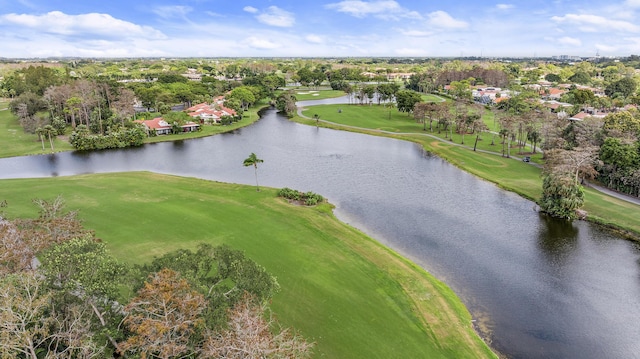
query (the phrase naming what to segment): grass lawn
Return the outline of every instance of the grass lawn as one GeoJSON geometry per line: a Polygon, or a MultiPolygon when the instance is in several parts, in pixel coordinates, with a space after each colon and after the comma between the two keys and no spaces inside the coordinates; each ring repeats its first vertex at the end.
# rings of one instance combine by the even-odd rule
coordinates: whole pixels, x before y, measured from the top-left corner
{"type": "Polygon", "coordinates": [[[301,89],[294,89],[293,93],[297,101],[316,100],[331,98],[340,97],[345,95],[345,91],[335,90],[315,90],[311,89],[307,90],[301,89]]]}
{"type": "MultiPolygon", "coordinates": [[[[488,133],[483,133],[477,149],[495,152],[499,155],[475,152],[468,148],[454,145],[462,142],[460,134],[453,134],[453,140],[442,141],[423,135],[427,133],[444,139],[444,134],[437,134],[437,132],[423,131],[423,125],[415,122],[411,117],[392,109],[377,106],[341,105],[322,105],[308,108],[302,113],[310,117],[315,113],[319,114],[322,120],[333,122],[341,125],[320,124],[327,127],[398,138],[420,143],[426,150],[439,156],[462,169],[534,201],[541,197],[542,182],[540,169],[515,159],[509,159],[501,156],[502,147],[499,137],[488,133]],[[382,130],[388,132],[384,133],[370,130],[382,130]],[[492,138],[495,144],[491,146],[492,138]],[[347,125],[352,127],[340,126],[347,125]]],[[[586,189],[584,208],[588,213],[591,220],[634,233],[631,237],[636,240],[640,240],[640,207],[590,189],[586,189]]],[[[315,126],[315,121],[295,116],[293,120],[315,126]]],[[[465,135],[465,146],[473,146],[475,135],[465,135]]],[[[542,163],[542,154],[532,155],[532,162],[542,163]]],[[[512,156],[518,156],[518,148],[511,148],[512,156]]]]}
{"type": "MultiPolygon", "coordinates": [[[[396,109],[387,107],[383,105],[319,105],[304,110],[303,115],[310,117],[317,113],[322,120],[362,128],[380,130],[395,133],[405,133],[426,134],[443,139],[448,139],[448,134],[444,132],[438,133],[435,120],[432,124],[433,131],[429,130],[429,123],[424,124],[416,122],[410,114],[400,112],[396,109]]],[[[487,132],[480,134],[477,149],[501,153],[502,148],[500,136],[487,132]]],[[[451,143],[460,144],[473,147],[476,135],[472,134],[461,135],[453,132],[451,143]]],[[[519,149],[512,145],[511,155],[518,156],[519,149]]],[[[539,153],[531,157],[535,161],[543,156],[539,153]]]]}
{"type": "Polygon", "coordinates": [[[334,217],[328,204],[313,208],[292,205],[275,196],[276,190],[267,188],[257,193],[254,187],[141,172],[0,181],[0,197],[9,204],[3,211],[9,218],[37,216],[36,209],[29,201],[34,198],[50,199],[62,194],[68,209],[77,209],[87,228],[93,229],[117,258],[130,263],[146,262],[156,256],[178,248],[195,248],[198,243],[226,244],[244,251],[278,278],[282,290],[274,297],[271,307],[283,325],[294,327],[315,344],[315,358],[488,358],[495,357],[472,329],[470,315],[452,291],[420,268],[334,217]]]}
{"type": "MultiPolygon", "coordinates": [[[[51,153],[51,147],[47,138],[44,142],[44,151],[42,144],[37,135],[25,133],[18,121],[17,117],[12,114],[7,108],[8,102],[1,101],[0,104],[0,145],[0,158],[48,153],[51,153]]],[[[53,142],[54,151],[57,152],[72,150],[72,148],[68,141],[61,138],[56,138],[53,142]]]]}

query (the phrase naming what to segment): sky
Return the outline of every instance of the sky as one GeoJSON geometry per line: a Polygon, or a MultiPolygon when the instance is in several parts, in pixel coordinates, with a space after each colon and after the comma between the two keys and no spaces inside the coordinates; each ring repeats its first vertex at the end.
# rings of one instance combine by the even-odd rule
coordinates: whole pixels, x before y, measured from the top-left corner
{"type": "Polygon", "coordinates": [[[411,0],[263,0],[144,0],[0,0],[0,57],[12,58],[61,57],[390,57],[450,57],[467,56],[496,57],[599,56],[627,56],[640,53],[640,0],[549,0],[545,1],[411,0]]]}

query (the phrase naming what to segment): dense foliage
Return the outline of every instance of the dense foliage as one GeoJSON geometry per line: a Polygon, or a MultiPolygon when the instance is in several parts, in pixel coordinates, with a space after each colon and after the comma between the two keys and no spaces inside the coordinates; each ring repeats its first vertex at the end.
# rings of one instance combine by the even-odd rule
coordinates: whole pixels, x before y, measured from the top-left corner
{"type": "Polygon", "coordinates": [[[97,134],[91,134],[85,125],[79,125],[71,135],[69,140],[71,144],[75,149],[84,151],[89,150],[95,150],[119,148],[141,146],[146,136],[146,132],[141,126],[123,127],[117,127],[110,131],[105,135],[97,134]]]}
{"type": "Polygon", "coordinates": [[[39,218],[9,221],[0,217],[0,293],[0,356],[33,358],[50,357],[109,357],[115,354],[148,357],[210,357],[215,353],[232,351],[239,347],[258,353],[260,357],[271,357],[275,352],[284,357],[304,358],[310,355],[311,344],[286,330],[270,332],[274,322],[263,317],[267,302],[279,288],[276,279],[241,252],[227,247],[218,247],[202,244],[197,251],[183,250],[168,253],[148,264],[128,266],[111,257],[106,248],[91,232],[83,229],[74,212],[66,212],[59,197],[53,202],[35,201],[41,208],[39,218]],[[37,255],[41,263],[35,265],[37,255]]]}
{"type": "Polygon", "coordinates": [[[278,191],[278,196],[285,198],[291,201],[302,203],[308,206],[316,205],[324,201],[324,197],[318,194],[314,193],[310,191],[306,192],[302,192],[285,187],[278,191]]]}

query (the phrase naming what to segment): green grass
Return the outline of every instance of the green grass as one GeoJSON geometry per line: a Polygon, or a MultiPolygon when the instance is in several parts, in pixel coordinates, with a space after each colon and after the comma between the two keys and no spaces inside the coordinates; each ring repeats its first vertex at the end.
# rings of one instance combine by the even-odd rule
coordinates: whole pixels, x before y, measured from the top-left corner
{"type": "Polygon", "coordinates": [[[331,98],[340,97],[345,95],[345,91],[335,90],[330,90],[298,89],[294,89],[293,93],[297,101],[316,100],[331,98]]]}
{"type": "MultiPolygon", "coordinates": [[[[429,123],[424,124],[416,122],[410,114],[400,112],[396,109],[387,107],[383,105],[320,105],[307,108],[303,111],[303,115],[310,117],[317,113],[322,120],[360,128],[379,130],[401,134],[411,133],[434,136],[442,139],[446,139],[452,143],[473,147],[476,135],[472,134],[461,135],[454,132],[449,140],[448,133],[442,132],[438,133],[436,121],[432,125],[433,131],[430,131],[429,123]]],[[[499,153],[503,152],[499,136],[485,131],[479,138],[477,149],[499,153]]],[[[511,155],[518,156],[519,149],[512,145],[511,155]]],[[[532,156],[534,161],[538,160],[543,155],[539,153],[532,156]]]]}
{"type": "Polygon", "coordinates": [[[213,125],[201,125],[201,131],[181,133],[180,134],[162,135],[146,138],[144,142],[147,143],[152,143],[172,141],[205,137],[213,135],[232,131],[239,128],[244,127],[259,120],[259,116],[258,113],[260,109],[268,106],[268,102],[262,102],[244,112],[242,119],[229,125],[221,125],[217,124],[213,125]]]}
{"type": "MultiPolygon", "coordinates": [[[[302,113],[310,117],[315,113],[319,114],[322,120],[333,122],[339,125],[323,123],[320,125],[333,128],[398,138],[419,143],[428,151],[433,153],[464,170],[496,184],[502,188],[515,192],[535,202],[540,198],[542,185],[541,172],[539,168],[516,159],[501,157],[502,147],[499,137],[488,133],[483,133],[477,149],[490,151],[498,154],[475,152],[468,148],[473,146],[475,135],[465,135],[465,147],[455,146],[463,141],[460,135],[454,133],[452,140],[441,141],[444,137],[444,133],[423,131],[423,125],[415,122],[411,117],[392,109],[390,110],[380,106],[338,105],[322,105],[308,108],[302,113]],[[425,133],[439,138],[428,137],[425,133]],[[377,130],[388,131],[383,134],[377,130]],[[492,138],[495,144],[491,146],[492,138]]],[[[588,213],[590,220],[620,230],[631,239],[640,240],[640,207],[587,188],[584,208],[588,213]]],[[[315,126],[315,121],[295,116],[293,120],[315,126]]],[[[532,162],[542,163],[542,154],[532,155],[532,162]]],[[[511,156],[518,156],[518,148],[511,148],[511,156]]],[[[485,122],[494,120],[485,118],[485,122]]]]}
{"type": "Polygon", "coordinates": [[[50,199],[62,194],[68,209],[78,209],[86,227],[94,229],[115,256],[128,263],[140,263],[177,248],[195,248],[198,243],[225,244],[244,251],[278,278],[282,290],[273,298],[272,309],[284,325],[294,327],[316,344],[315,358],[486,358],[495,357],[473,331],[469,313],[450,289],[421,269],[362,233],[335,219],[328,204],[317,207],[304,207],[292,205],[275,196],[276,190],[267,188],[257,193],[253,186],[224,184],[203,180],[140,172],[0,181],[0,198],[9,202],[5,212],[8,217],[36,217],[36,208],[29,203],[32,198],[50,199]]]}
{"type": "MultiPolygon", "coordinates": [[[[0,102],[0,145],[0,158],[48,153],[51,153],[51,147],[47,138],[44,142],[44,149],[43,151],[42,144],[37,135],[25,133],[18,121],[17,117],[10,112],[7,108],[8,102],[0,102]]],[[[56,138],[54,141],[54,151],[59,152],[71,150],[72,148],[68,141],[62,138],[56,138]]]]}
{"type": "MultiPolygon", "coordinates": [[[[19,123],[16,116],[12,114],[9,110],[4,110],[9,103],[0,101],[0,145],[0,158],[51,153],[51,148],[47,138],[44,142],[44,151],[42,148],[42,144],[37,135],[25,133],[19,123]]],[[[227,126],[217,125],[206,125],[202,126],[202,131],[184,133],[172,135],[164,135],[146,138],[144,143],[153,143],[180,140],[210,136],[216,134],[233,131],[238,128],[243,127],[255,122],[259,119],[258,112],[261,108],[268,106],[268,103],[265,101],[258,104],[244,113],[244,119],[227,126]]],[[[66,136],[60,136],[54,139],[54,152],[61,152],[74,150],[68,140],[68,136],[70,129],[68,128],[66,136]]]]}

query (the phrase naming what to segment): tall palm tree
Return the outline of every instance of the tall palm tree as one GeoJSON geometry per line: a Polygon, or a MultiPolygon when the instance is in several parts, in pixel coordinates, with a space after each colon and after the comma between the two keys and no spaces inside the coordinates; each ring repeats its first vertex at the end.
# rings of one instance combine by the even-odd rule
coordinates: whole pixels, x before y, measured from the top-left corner
{"type": "Polygon", "coordinates": [[[50,144],[52,153],[54,152],[54,148],[52,136],[56,137],[56,130],[50,125],[45,125],[42,130],[44,135],[45,135],[48,137],[50,144]]]}
{"type": "Polygon", "coordinates": [[[45,147],[44,146],[44,129],[41,127],[37,127],[35,131],[41,141],[42,145],[42,149],[44,152],[45,147]]]}
{"type": "Polygon", "coordinates": [[[257,158],[256,154],[255,153],[251,153],[249,157],[244,160],[243,165],[246,167],[250,166],[254,166],[254,170],[255,174],[257,191],[260,191],[258,183],[257,171],[257,167],[258,163],[260,163],[265,162],[261,159],[257,158]]]}

